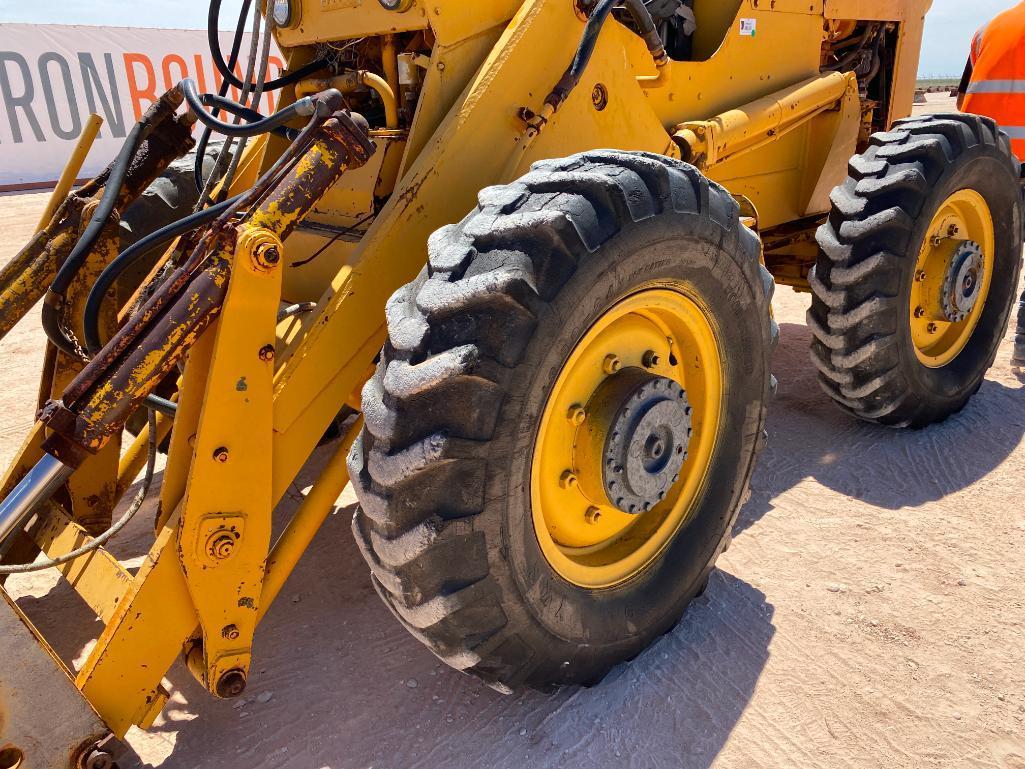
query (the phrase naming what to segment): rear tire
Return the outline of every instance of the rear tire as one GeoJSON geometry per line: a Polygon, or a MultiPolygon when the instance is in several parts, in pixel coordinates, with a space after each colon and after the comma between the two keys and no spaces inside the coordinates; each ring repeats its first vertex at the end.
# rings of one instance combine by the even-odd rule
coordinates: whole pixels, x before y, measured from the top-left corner
{"type": "MultiPolygon", "coordinates": [[[[1022,254],[1022,202],[1018,165],[1008,141],[991,120],[973,115],[945,114],[897,121],[890,132],[874,134],[866,151],[850,160],[848,179],[831,193],[832,209],[827,222],[818,230],[819,256],[810,278],[814,298],[807,319],[813,335],[811,354],[823,388],[841,408],[862,419],[896,427],[923,427],[959,411],[979,388],[1005,334],[1019,276],[1022,254]],[[993,252],[989,290],[968,317],[967,339],[931,359],[912,318],[931,318],[919,304],[911,305],[916,283],[934,279],[921,269],[922,250],[941,207],[965,189],[983,201],[992,220],[993,252]]],[[[948,326],[939,318],[928,331],[941,336],[948,326]]]]}
{"type": "Polygon", "coordinates": [[[497,689],[595,683],[615,664],[632,658],[677,623],[690,600],[701,591],[719,553],[725,548],[760,448],[770,382],[769,353],[777,331],[768,314],[773,280],[760,265],[757,237],[740,223],[736,201],[690,166],[651,154],[598,151],[538,164],[519,182],[481,191],[479,207],[459,224],[440,229],[430,240],[428,265],[416,280],[396,292],[387,306],[389,337],[376,372],[362,392],[366,426],[350,452],[350,473],[359,501],[352,529],[372,572],[373,585],[400,622],[447,664],[475,675],[497,689]],[[584,334],[612,307],[650,286],[679,286],[701,298],[716,324],[723,364],[722,420],[706,481],[690,516],[657,556],[629,578],[610,587],[590,590],[563,577],[543,553],[532,510],[532,453],[550,391],[584,334]]]}

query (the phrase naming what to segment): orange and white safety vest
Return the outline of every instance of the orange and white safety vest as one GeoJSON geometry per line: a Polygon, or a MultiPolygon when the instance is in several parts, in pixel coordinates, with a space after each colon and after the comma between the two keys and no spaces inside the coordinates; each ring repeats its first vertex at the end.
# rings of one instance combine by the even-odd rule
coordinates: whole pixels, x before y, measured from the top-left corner
{"type": "Polygon", "coordinates": [[[963,111],[993,118],[1012,141],[1012,148],[1019,159],[1025,160],[1025,1],[1000,14],[980,29],[973,38],[970,55],[972,74],[962,106],[963,111]]]}

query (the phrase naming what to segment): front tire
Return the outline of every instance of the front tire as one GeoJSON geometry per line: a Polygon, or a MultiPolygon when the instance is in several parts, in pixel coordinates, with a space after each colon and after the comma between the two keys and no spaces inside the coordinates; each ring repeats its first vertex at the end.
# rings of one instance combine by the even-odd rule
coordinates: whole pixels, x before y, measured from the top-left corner
{"type": "Polygon", "coordinates": [[[689,166],[650,154],[600,151],[537,164],[515,184],[483,190],[478,208],[459,224],[440,229],[429,241],[429,264],[417,279],[397,292],[387,307],[389,337],[376,373],[362,391],[366,426],[350,454],[350,473],[360,503],[352,525],[379,594],[403,624],[444,661],[501,689],[598,682],[613,665],[631,658],[675,625],[726,546],[760,448],[770,383],[769,356],[776,330],[768,315],[773,281],[760,265],[758,238],[740,223],[736,201],[689,166]],[[651,498],[602,496],[603,472],[573,452],[587,431],[609,430],[597,394],[621,389],[668,412],[665,444],[649,442],[653,454],[678,457],[679,469],[653,460],[651,475],[636,482],[651,498]]]}

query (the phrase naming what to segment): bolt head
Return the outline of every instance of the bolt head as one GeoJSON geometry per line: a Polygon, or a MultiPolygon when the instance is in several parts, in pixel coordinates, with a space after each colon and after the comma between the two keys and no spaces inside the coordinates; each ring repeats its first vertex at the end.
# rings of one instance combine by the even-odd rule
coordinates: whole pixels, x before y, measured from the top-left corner
{"type": "Polygon", "coordinates": [[[106,751],[98,749],[94,749],[85,760],[84,765],[85,769],[111,769],[114,765],[113,756],[106,751]]]}
{"type": "Polygon", "coordinates": [[[603,361],[603,370],[605,374],[610,375],[618,372],[621,368],[621,362],[617,355],[613,354],[608,354],[603,361]]]}
{"type": "Polygon", "coordinates": [[[925,310],[922,306],[917,306],[914,311],[914,317],[919,318],[923,317],[925,314],[925,310]]]}
{"type": "Polygon", "coordinates": [[[583,406],[574,403],[567,412],[567,418],[574,426],[579,426],[586,420],[586,411],[583,406]]]}
{"type": "Polygon", "coordinates": [[[934,334],[938,332],[938,327],[936,323],[930,322],[927,326],[927,332],[930,334],[934,334]]]}
{"type": "Polygon", "coordinates": [[[232,556],[236,543],[236,539],[234,535],[227,531],[223,531],[213,535],[208,542],[208,554],[216,560],[226,560],[232,556]]]}
{"type": "Polygon", "coordinates": [[[599,508],[595,506],[589,506],[585,513],[585,519],[588,524],[597,524],[601,517],[601,512],[599,508]]]}
{"type": "Polygon", "coordinates": [[[947,234],[949,238],[953,238],[957,236],[960,232],[958,225],[952,223],[948,228],[947,234]]]}
{"type": "Polygon", "coordinates": [[[271,343],[261,348],[259,352],[259,357],[261,361],[268,362],[273,361],[275,356],[275,347],[271,343]]]}
{"type": "Polygon", "coordinates": [[[642,361],[643,365],[647,368],[653,368],[659,365],[661,361],[661,359],[657,352],[653,350],[649,350],[644,353],[642,361]]]}
{"type": "Polygon", "coordinates": [[[220,463],[226,463],[229,457],[229,453],[226,447],[219,447],[214,451],[213,456],[214,460],[220,463]]]}
{"type": "Polygon", "coordinates": [[[217,683],[216,690],[217,695],[223,699],[238,697],[243,693],[246,687],[246,676],[245,672],[239,669],[234,669],[226,672],[221,676],[217,683]]]}
{"type": "Polygon", "coordinates": [[[915,274],[915,281],[920,282],[924,281],[926,277],[926,274],[924,270],[917,270],[915,274]]]}
{"type": "Polygon", "coordinates": [[[560,486],[565,489],[570,489],[576,487],[578,484],[578,478],[572,471],[567,469],[562,474],[560,478],[560,486]]]}
{"type": "Polygon", "coordinates": [[[222,636],[229,640],[237,640],[240,636],[240,632],[237,626],[233,624],[229,624],[222,629],[222,636]]]}
{"type": "Polygon", "coordinates": [[[940,246],[942,242],[942,238],[938,235],[932,235],[930,238],[930,242],[931,246],[935,248],[940,246]]]}

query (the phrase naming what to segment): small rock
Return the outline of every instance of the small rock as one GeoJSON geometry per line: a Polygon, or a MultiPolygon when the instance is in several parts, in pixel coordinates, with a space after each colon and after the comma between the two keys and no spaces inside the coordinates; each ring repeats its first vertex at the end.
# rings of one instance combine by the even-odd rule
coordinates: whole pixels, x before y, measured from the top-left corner
{"type": "Polygon", "coordinates": [[[869,621],[869,623],[872,627],[876,627],[879,625],[878,621],[873,619],[869,621]]]}
{"type": "Polygon", "coordinates": [[[271,700],[273,696],[273,692],[270,691],[266,691],[259,694],[256,699],[259,704],[265,704],[271,700]]]}
{"type": "Polygon", "coordinates": [[[847,586],[843,584],[832,584],[827,587],[828,592],[837,593],[846,592],[847,586]]]}
{"type": "Polygon", "coordinates": [[[1000,693],[997,697],[999,701],[1003,702],[1007,700],[1006,699],[1005,695],[1001,694],[1000,693]]]}
{"type": "Polygon", "coordinates": [[[451,715],[447,715],[445,719],[446,723],[450,723],[450,724],[454,722],[454,717],[451,715]]]}
{"type": "Polygon", "coordinates": [[[238,710],[244,707],[247,701],[243,698],[235,701],[232,705],[234,709],[238,710]]]}
{"type": "Polygon", "coordinates": [[[291,597],[291,599],[293,603],[299,603],[301,600],[301,595],[297,594],[291,597]]]}
{"type": "Polygon", "coordinates": [[[957,584],[960,586],[965,586],[967,585],[967,581],[963,578],[962,578],[958,580],[957,584]]]}
{"type": "Polygon", "coordinates": [[[240,719],[248,717],[249,713],[245,711],[240,711],[239,714],[240,719]]]}
{"type": "Polygon", "coordinates": [[[527,733],[527,732],[526,728],[521,728],[519,732],[520,737],[521,736],[525,736],[527,733]]]}
{"type": "Polygon", "coordinates": [[[957,713],[954,714],[954,719],[959,721],[963,719],[962,718],[961,714],[957,713]]]}
{"type": "Polygon", "coordinates": [[[416,679],[411,678],[405,681],[406,687],[410,689],[414,689],[418,687],[418,683],[416,679]]]}

